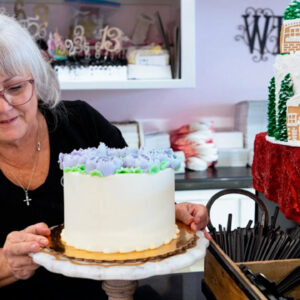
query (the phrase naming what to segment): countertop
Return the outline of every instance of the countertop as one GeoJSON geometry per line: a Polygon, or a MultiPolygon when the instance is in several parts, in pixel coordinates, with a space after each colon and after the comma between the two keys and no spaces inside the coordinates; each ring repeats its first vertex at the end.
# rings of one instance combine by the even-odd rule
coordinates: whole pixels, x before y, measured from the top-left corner
{"type": "Polygon", "coordinates": [[[204,171],[187,171],[183,174],[175,174],[175,190],[178,191],[188,190],[211,189],[238,188],[248,188],[252,187],[252,176],[250,167],[217,167],[213,168],[209,168],[204,171]]]}

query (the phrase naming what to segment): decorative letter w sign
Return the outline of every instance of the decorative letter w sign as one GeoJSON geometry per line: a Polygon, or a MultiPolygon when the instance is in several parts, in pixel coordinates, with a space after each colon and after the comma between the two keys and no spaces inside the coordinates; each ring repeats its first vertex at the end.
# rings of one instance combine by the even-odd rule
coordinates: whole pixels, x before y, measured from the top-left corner
{"type": "Polygon", "coordinates": [[[242,16],[245,25],[239,25],[238,28],[242,33],[234,37],[236,41],[243,40],[249,48],[250,53],[254,54],[252,58],[254,62],[267,61],[268,59],[267,55],[275,55],[279,54],[280,50],[280,33],[283,16],[275,16],[271,9],[262,9],[260,8],[256,9],[249,7],[242,16]]]}

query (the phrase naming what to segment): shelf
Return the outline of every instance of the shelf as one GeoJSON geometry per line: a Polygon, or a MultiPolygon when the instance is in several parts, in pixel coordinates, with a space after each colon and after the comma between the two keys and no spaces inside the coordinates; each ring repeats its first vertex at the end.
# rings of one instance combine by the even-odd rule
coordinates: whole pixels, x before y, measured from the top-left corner
{"type": "Polygon", "coordinates": [[[95,82],[60,82],[61,90],[91,90],[108,89],[106,90],[113,89],[152,89],[185,88],[191,88],[196,87],[190,82],[186,82],[181,79],[174,79],[172,80],[139,80],[117,81],[95,82]]]}
{"type": "MultiPolygon", "coordinates": [[[[180,0],[181,13],[180,16],[181,38],[181,79],[163,80],[138,80],[98,82],[61,82],[61,90],[99,90],[103,89],[107,90],[114,89],[162,89],[185,88],[196,88],[195,51],[196,38],[195,35],[195,0],[180,0]]],[[[142,2],[166,2],[170,0],[163,1],[149,0],[142,0],[142,2]]],[[[133,2],[138,0],[128,0],[128,2],[133,2]]]]}

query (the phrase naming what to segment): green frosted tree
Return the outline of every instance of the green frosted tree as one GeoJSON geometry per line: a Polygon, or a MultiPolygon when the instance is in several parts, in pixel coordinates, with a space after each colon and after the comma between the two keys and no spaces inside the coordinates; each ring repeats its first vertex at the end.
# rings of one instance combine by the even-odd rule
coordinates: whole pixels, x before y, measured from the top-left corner
{"type": "Polygon", "coordinates": [[[268,136],[274,137],[276,132],[276,110],[275,105],[276,107],[275,100],[275,79],[273,76],[270,81],[270,84],[268,88],[269,89],[268,102],[268,136]]]}
{"type": "Polygon", "coordinates": [[[294,94],[293,89],[293,85],[290,74],[287,74],[284,78],[281,83],[281,86],[279,94],[279,98],[277,114],[277,120],[275,138],[278,140],[283,141],[287,141],[287,128],[286,124],[287,110],[287,105],[286,107],[287,102],[294,94]]]}
{"type": "Polygon", "coordinates": [[[296,0],[292,0],[288,7],[286,9],[284,13],[284,20],[288,20],[300,18],[300,1],[296,0]]]}

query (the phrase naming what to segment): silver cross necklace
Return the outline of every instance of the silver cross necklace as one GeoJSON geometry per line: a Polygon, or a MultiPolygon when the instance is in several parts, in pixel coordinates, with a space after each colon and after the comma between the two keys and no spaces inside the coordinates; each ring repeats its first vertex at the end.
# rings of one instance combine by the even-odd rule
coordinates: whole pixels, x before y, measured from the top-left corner
{"type": "MultiPolygon", "coordinates": [[[[37,163],[38,153],[35,158],[35,159],[31,175],[30,180],[26,189],[24,188],[22,184],[21,185],[21,186],[25,193],[25,198],[23,201],[24,203],[25,201],[28,207],[30,205],[30,201],[32,201],[31,197],[30,199],[28,195],[28,190],[31,184],[33,176],[35,172],[37,163]]],[[[39,151],[40,151],[40,141],[37,142],[37,146],[36,150],[39,151]]]]}

